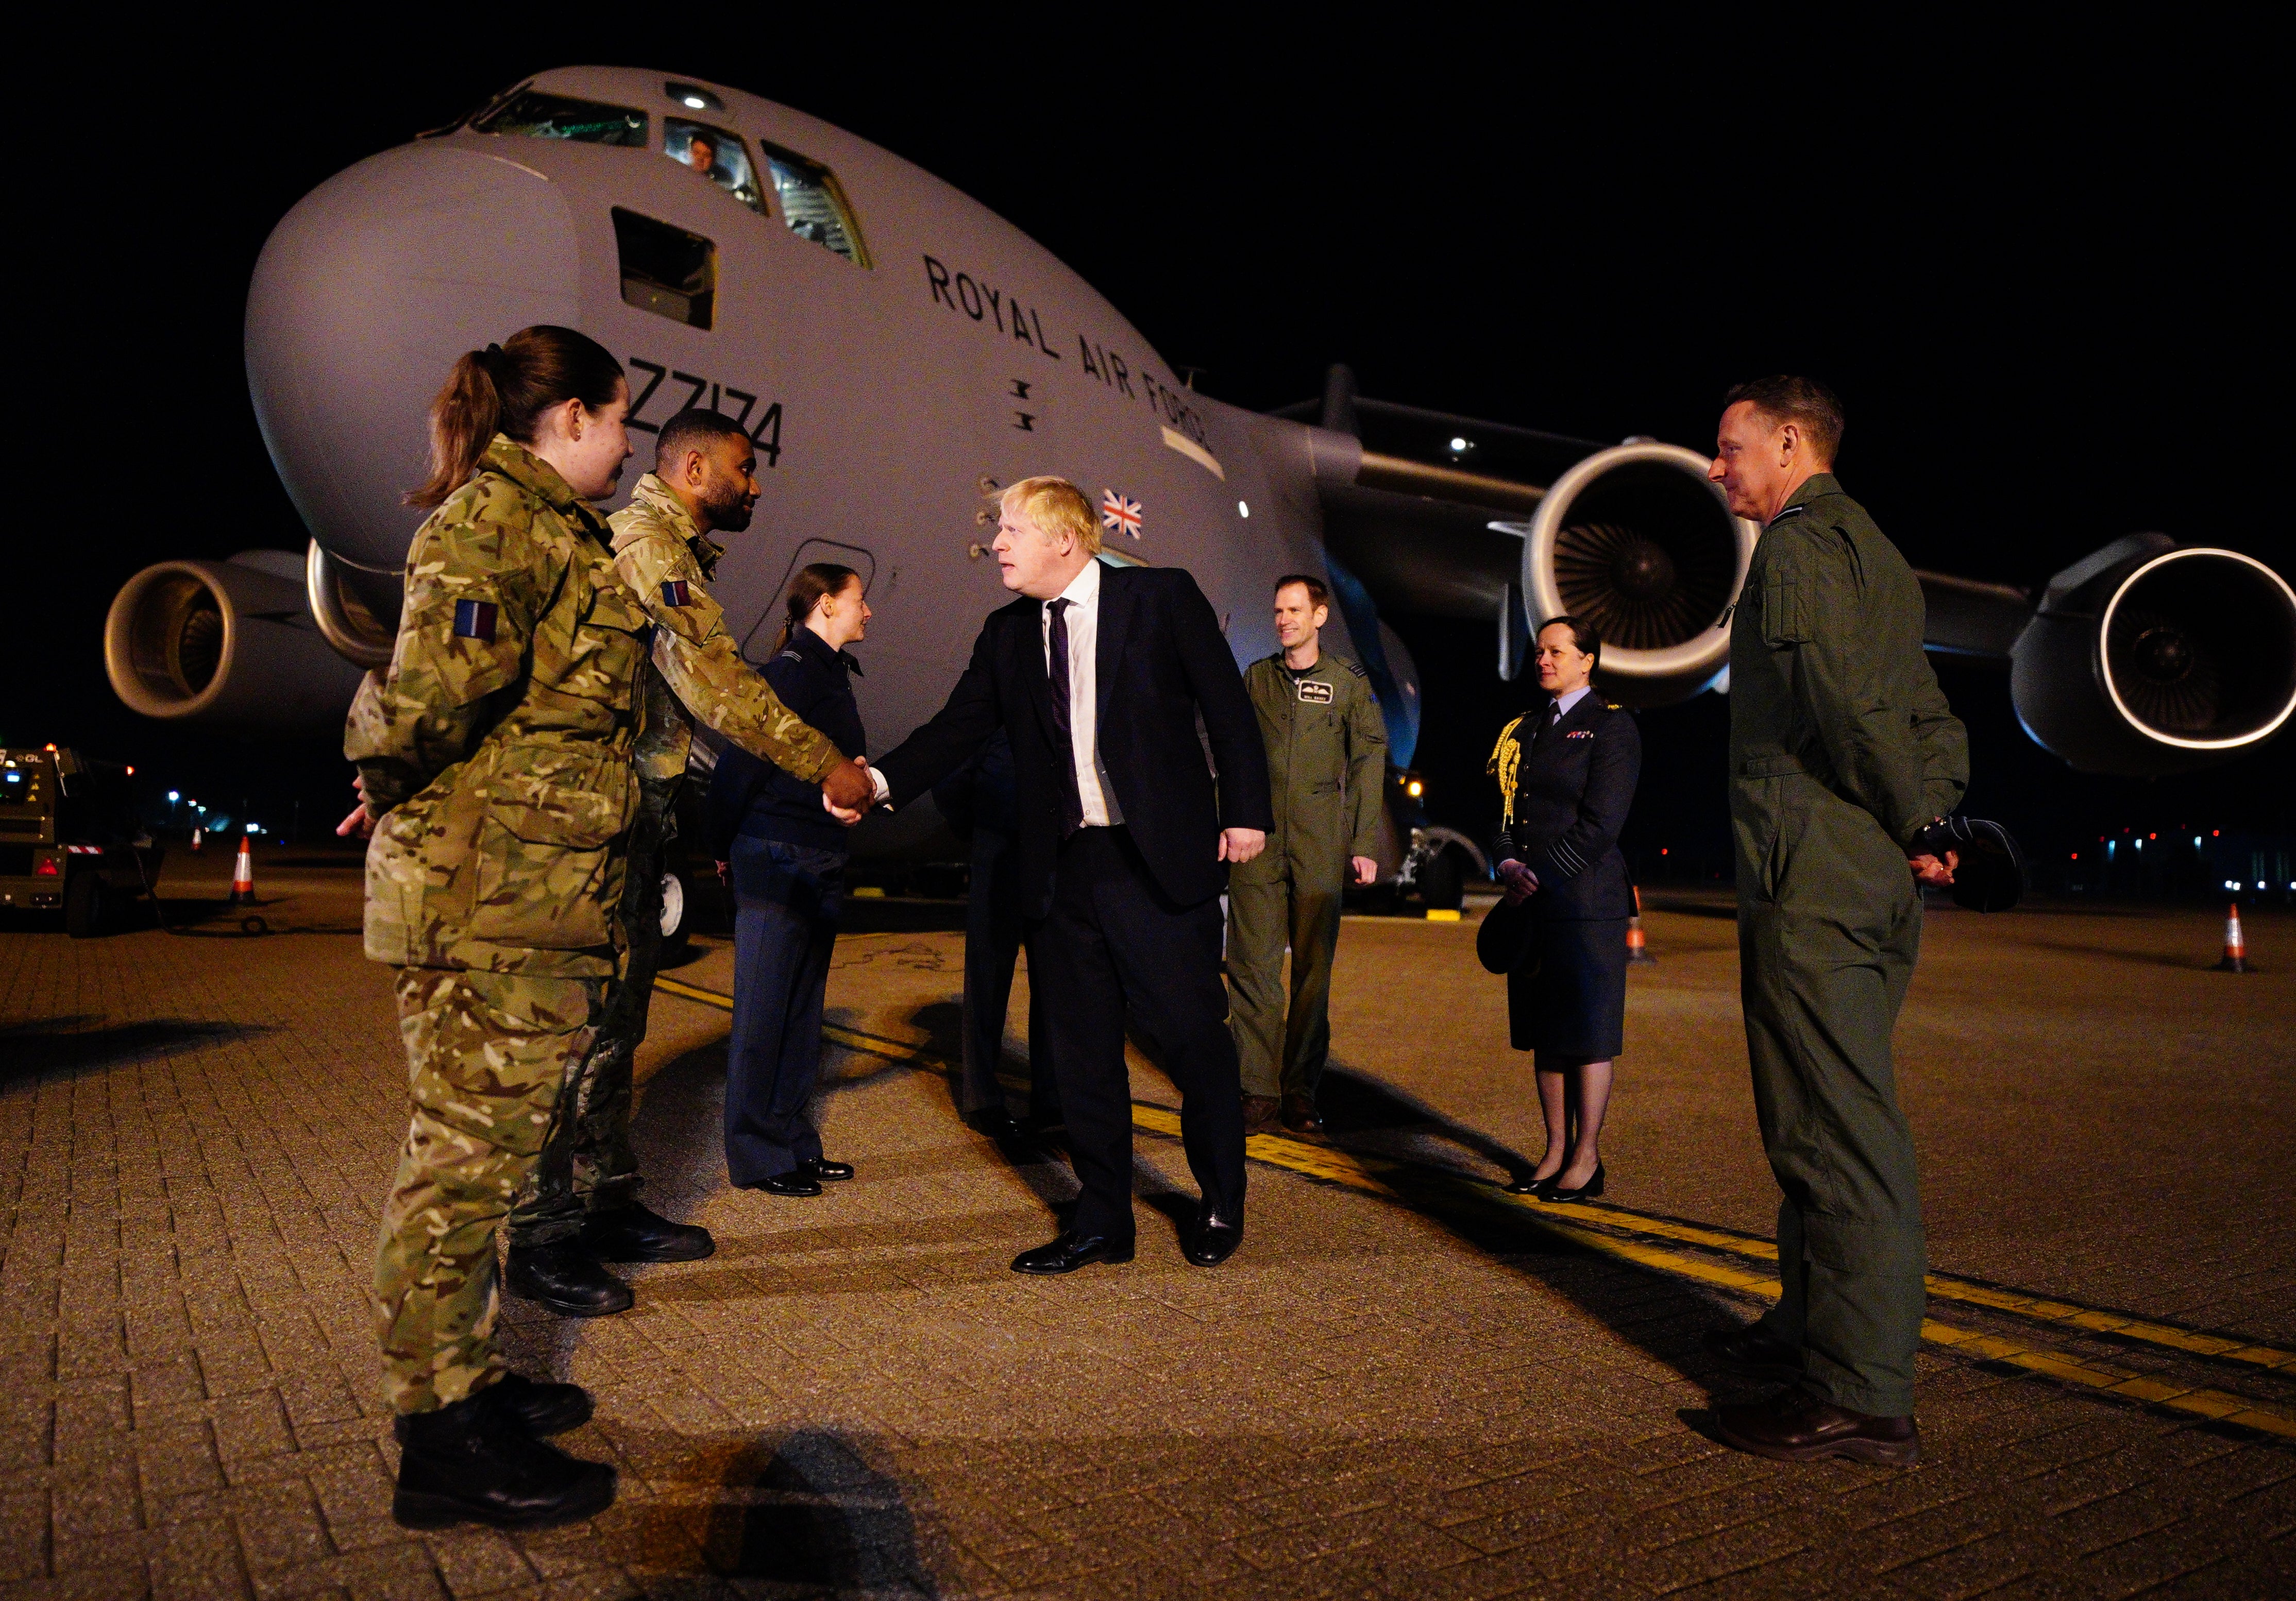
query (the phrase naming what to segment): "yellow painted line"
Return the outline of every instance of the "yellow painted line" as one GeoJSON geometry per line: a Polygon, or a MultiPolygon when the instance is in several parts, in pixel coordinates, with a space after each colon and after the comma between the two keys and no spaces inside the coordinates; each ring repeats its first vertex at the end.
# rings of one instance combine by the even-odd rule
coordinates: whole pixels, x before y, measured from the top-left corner
{"type": "MultiPolygon", "coordinates": [[[[1434,1199],[1504,1216],[1579,1247],[1657,1271],[1775,1300],[1783,1291],[1778,1278],[1566,1221],[1554,1207],[1446,1171],[1271,1135],[1248,1138],[1246,1153],[1257,1160],[1366,1194],[1403,1201],[1434,1199]]],[[[1923,1324],[1923,1339],[1967,1355],[2007,1363],[2045,1376],[2287,1438],[2296,1438],[2296,1414],[2213,1389],[2185,1385],[1962,1328],[1928,1319],[1923,1324]]],[[[2220,1356],[2260,1350],[2285,1360],[2292,1355],[2001,1290],[1931,1276],[1931,1293],[1969,1292],[1951,1298],[2147,1339],[2146,1329],[2176,1337],[2177,1347],[2220,1356]]],[[[1775,1261],[1775,1244],[1728,1231],[1650,1218],[1609,1207],[1587,1207],[1584,1221],[1775,1261]]],[[[954,1065],[916,1045],[837,1025],[824,1025],[824,1039],[847,1049],[947,1074],[954,1065]]],[[[1176,1138],[1181,1134],[1179,1115],[1168,1108],[1135,1101],[1131,1109],[1136,1128],[1176,1138]]],[[[656,988],[719,1009],[731,1010],[732,997],[674,979],[657,978],[656,988]]]]}

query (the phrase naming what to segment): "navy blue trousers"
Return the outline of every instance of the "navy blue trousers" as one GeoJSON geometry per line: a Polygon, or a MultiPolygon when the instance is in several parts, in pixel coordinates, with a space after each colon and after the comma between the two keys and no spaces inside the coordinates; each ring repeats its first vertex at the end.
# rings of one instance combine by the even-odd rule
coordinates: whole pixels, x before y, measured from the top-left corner
{"type": "Polygon", "coordinates": [[[822,1157],[821,1142],[808,1111],[819,1080],[824,990],[841,907],[846,854],[742,836],[734,841],[732,864],[736,905],[734,1001],[725,1107],[725,1137],[729,1174],[734,1185],[754,1184],[822,1157]]]}

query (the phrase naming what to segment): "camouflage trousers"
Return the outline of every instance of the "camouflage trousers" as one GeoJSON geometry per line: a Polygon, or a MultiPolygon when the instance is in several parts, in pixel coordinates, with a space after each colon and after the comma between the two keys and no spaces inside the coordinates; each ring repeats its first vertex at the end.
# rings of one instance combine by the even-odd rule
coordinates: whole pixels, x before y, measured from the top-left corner
{"type": "Polygon", "coordinates": [[[651,998],[660,956],[663,856],[675,829],[670,817],[676,788],[642,781],[640,806],[627,840],[627,863],[619,916],[627,948],[621,976],[607,984],[603,1019],[594,1042],[571,1070],[539,1159],[508,1221],[512,1249],[571,1239],[589,1213],[607,1211],[631,1201],[642,1183],[629,1135],[635,1101],[633,1074],[636,1052],[645,1039],[651,998]]]}
{"type": "Polygon", "coordinates": [[[596,1033],[603,1008],[603,981],[430,968],[403,968],[397,980],[398,1007],[410,1064],[411,1123],[382,1213],[373,1291],[388,1401],[398,1414],[430,1409],[461,1401],[493,1382],[501,1366],[492,1338],[497,1310],[496,1237],[529,1179],[553,1121],[570,1064],[582,1060],[596,1033]]]}

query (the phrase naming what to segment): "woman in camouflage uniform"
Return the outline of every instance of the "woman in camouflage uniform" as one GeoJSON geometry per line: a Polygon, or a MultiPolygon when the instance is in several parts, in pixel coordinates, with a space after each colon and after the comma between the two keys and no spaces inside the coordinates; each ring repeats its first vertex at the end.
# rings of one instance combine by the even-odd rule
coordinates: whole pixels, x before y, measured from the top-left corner
{"type": "Polygon", "coordinates": [[[586,503],[611,494],[627,454],[628,391],[618,363],[582,333],[541,325],[458,359],[431,412],[432,476],[409,502],[435,507],[408,553],[402,621],[390,668],[367,675],[351,708],[344,751],[358,767],[362,804],[339,831],[372,834],[366,866],[365,952],[398,968],[398,1007],[411,1066],[412,1121],[381,1217],[373,1300],[402,1457],[393,1515],[413,1527],[472,1520],[509,1527],[565,1521],[602,1510],[615,1493],[611,1466],[572,1459],[540,1439],[586,1421],[591,1401],[577,1385],[533,1383],[506,1372],[495,1345],[496,1238],[544,1142],[565,1074],[597,1032],[605,984],[617,971],[624,838],[637,796],[631,756],[649,620],[618,577],[605,525],[586,503]]]}

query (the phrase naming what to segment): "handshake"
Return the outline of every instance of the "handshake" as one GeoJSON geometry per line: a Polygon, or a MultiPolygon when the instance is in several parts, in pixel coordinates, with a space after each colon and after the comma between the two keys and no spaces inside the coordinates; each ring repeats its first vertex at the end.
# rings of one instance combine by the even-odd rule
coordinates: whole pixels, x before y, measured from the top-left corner
{"type": "Polygon", "coordinates": [[[848,828],[856,825],[876,799],[875,786],[865,757],[857,756],[832,768],[820,782],[824,809],[848,828]]]}

